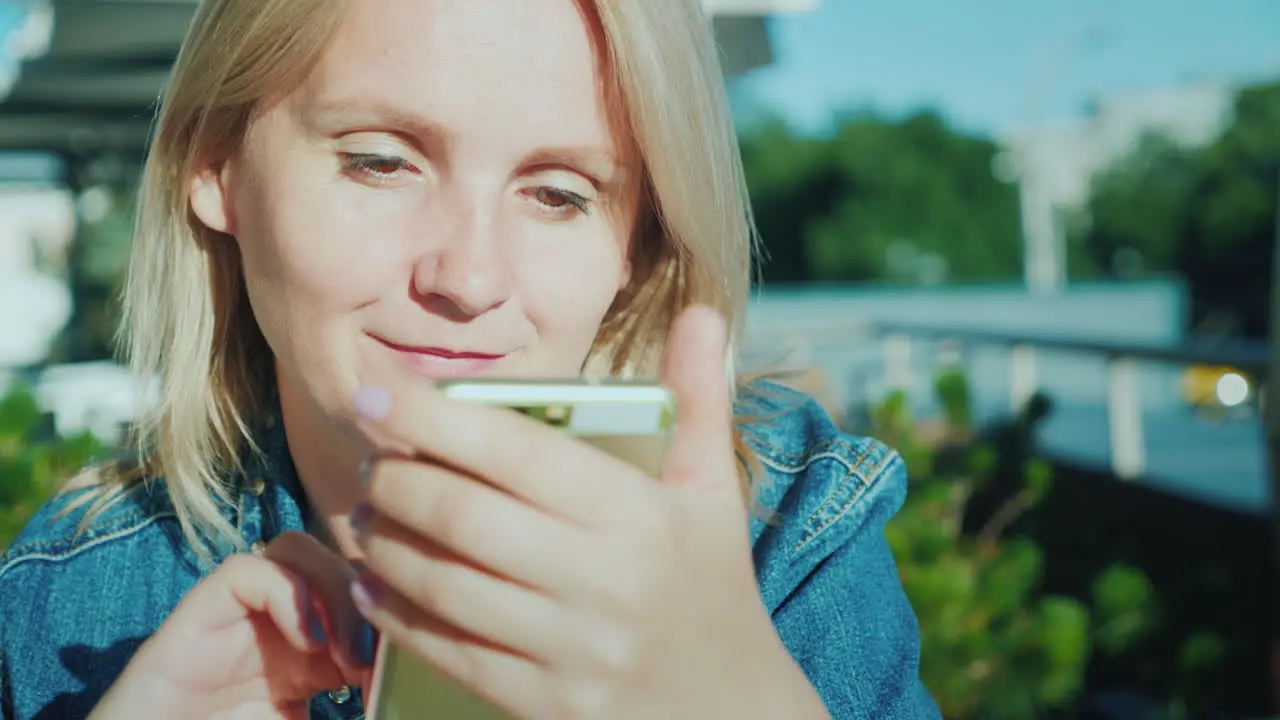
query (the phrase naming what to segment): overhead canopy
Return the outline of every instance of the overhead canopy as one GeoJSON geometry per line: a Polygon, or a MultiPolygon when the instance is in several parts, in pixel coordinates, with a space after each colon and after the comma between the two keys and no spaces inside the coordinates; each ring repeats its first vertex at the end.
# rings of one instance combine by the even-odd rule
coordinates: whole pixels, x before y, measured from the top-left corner
{"type": "Polygon", "coordinates": [[[197,4],[194,0],[55,0],[51,3],[53,22],[47,52],[24,63],[17,81],[0,106],[0,149],[29,149],[76,155],[103,152],[140,154],[144,148],[157,99],[197,4]]]}
{"type": "MultiPolygon", "coordinates": [[[[36,6],[36,14],[52,9],[52,30],[46,51],[24,63],[12,91],[0,103],[0,150],[37,150],[72,156],[108,154],[137,157],[143,153],[154,114],[155,106],[199,0],[51,0],[36,6]]],[[[772,61],[765,25],[765,15],[811,9],[817,0],[704,0],[713,20],[723,53],[726,75],[737,75],[772,61]]],[[[41,32],[38,21],[30,31],[41,32]]]]}

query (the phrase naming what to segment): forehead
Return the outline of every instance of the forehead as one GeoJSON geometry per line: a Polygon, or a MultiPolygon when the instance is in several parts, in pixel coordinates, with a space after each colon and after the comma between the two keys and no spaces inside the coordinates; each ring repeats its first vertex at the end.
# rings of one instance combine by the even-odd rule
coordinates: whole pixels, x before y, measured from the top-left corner
{"type": "Polygon", "coordinates": [[[391,106],[459,133],[549,144],[596,144],[613,149],[616,145],[613,109],[606,107],[602,39],[592,16],[575,0],[362,0],[351,4],[329,47],[296,95],[301,110],[334,105],[391,106]]]}

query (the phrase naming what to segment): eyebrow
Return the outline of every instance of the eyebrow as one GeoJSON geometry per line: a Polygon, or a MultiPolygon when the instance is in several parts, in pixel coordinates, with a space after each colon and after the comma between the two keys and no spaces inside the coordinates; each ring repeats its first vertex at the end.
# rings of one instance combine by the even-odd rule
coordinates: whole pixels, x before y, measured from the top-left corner
{"type": "Polygon", "coordinates": [[[542,147],[526,156],[524,163],[531,167],[562,166],[591,175],[598,183],[608,186],[616,185],[624,175],[629,165],[622,161],[612,152],[603,149],[591,147],[566,147],[542,147]]]}
{"type": "MultiPolygon", "coordinates": [[[[316,132],[327,134],[362,126],[381,129],[395,129],[415,137],[435,150],[445,150],[454,141],[454,133],[445,126],[404,108],[383,101],[371,100],[323,100],[303,106],[300,114],[304,126],[316,132]]],[[[561,166],[590,174],[606,185],[614,185],[630,166],[613,151],[594,146],[548,146],[535,149],[522,159],[522,164],[529,167],[561,166]]]]}
{"type": "Polygon", "coordinates": [[[303,123],[309,128],[324,133],[350,129],[354,126],[374,126],[395,128],[422,138],[448,144],[453,134],[444,126],[398,106],[380,101],[328,100],[304,105],[301,114],[303,123]]]}

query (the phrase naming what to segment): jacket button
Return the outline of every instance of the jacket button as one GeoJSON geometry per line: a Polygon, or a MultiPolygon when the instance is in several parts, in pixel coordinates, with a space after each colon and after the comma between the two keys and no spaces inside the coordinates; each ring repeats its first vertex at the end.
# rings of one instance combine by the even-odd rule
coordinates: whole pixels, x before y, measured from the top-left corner
{"type": "Polygon", "coordinates": [[[251,552],[255,555],[262,555],[265,551],[267,547],[266,543],[262,541],[256,541],[250,546],[251,552]]]}
{"type": "Polygon", "coordinates": [[[349,701],[352,695],[351,689],[348,686],[344,685],[336,689],[328,692],[329,698],[335,703],[341,705],[349,701]]]}
{"type": "Polygon", "coordinates": [[[252,481],[250,488],[253,495],[260,496],[265,492],[266,484],[265,480],[262,478],[257,478],[252,481]]]}

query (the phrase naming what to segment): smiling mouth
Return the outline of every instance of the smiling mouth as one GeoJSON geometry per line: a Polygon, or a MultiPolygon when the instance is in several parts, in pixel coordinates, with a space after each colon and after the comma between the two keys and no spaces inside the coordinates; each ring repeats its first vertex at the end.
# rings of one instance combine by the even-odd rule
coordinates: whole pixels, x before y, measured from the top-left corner
{"type": "Polygon", "coordinates": [[[405,345],[393,342],[375,335],[370,335],[381,344],[393,352],[399,360],[413,370],[434,380],[473,376],[481,374],[507,355],[441,347],[405,345]]]}

